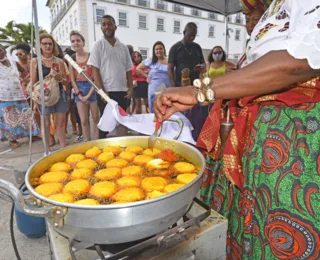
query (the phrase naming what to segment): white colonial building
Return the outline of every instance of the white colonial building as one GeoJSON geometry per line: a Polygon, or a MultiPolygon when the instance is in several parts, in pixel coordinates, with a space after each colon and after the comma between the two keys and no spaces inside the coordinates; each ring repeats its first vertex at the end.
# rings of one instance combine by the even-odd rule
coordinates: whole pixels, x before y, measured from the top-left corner
{"type": "MultiPolygon", "coordinates": [[[[78,30],[83,34],[86,40],[86,47],[90,50],[94,42],[102,37],[102,33],[100,27],[101,21],[101,17],[106,14],[112,15],[116,20],[118,28],[115,35],[125,44],[131,44],[135,50],[139,50],[144,58],[148,57],[152,55],[152,47],[155,42],[159,40],[164,43],[168,51],[172,45],[183,38],[183,30],[185,25],[189,22],[195,22],[198,26],[198,34],[195,41],[201,45],[205,56],[214,46],[219,45],[225,48],[225,17],[221,15],[170,3],[159,0],[48,0],[47,5],[51,11],[51,31],[53,36],[61,46],[70,46],[69,36],[70,30],[78,30]]],[[[244,52],[247,36],[244,24],[244,19],[241,13],[228,17],[230,31],[229,52],[229,58],[236,59],[244,52]]]]}

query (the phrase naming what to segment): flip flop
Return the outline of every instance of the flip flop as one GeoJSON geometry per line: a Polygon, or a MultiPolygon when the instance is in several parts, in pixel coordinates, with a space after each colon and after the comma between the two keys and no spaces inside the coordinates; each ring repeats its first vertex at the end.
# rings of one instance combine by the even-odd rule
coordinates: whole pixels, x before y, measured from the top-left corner
{"type": "Polygon", "coordinates": [[[17,148],[21,146],[21,145],[18,141],[14,140],[13,141],[9,141],[10,146],[14,148],[17,148]]]}

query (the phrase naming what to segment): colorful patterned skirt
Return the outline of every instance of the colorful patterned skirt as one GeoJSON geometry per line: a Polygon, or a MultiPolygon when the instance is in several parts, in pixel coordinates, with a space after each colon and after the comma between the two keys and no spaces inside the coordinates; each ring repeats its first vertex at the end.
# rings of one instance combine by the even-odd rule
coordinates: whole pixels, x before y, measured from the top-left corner
{"type": "Polygon", "coordinates": [[[245,153],[242,159],[245,182],[243,191],[230,184],[222,170],[222,162],[207,158],[207,165],[202,184],[201,195],[204,201],[229,220],[227,251],[228,259],[320,259],[320,103],[307,103],[295,107],[261,106],[259,113],[245,147],[245,153]]]}
{"type": "MultiPolygon", "coordinates": [[[[28,101],[0,101],[0,141],[12,140],[16,140],[24,137],[29,136],[30,123],[30,119],[32,116],[32,112],[30,107],[27,102],[28,101]]],[[[33,118],[32,120],[32,135],[36,135],[39,134],[39,130],[33,118]]]]}

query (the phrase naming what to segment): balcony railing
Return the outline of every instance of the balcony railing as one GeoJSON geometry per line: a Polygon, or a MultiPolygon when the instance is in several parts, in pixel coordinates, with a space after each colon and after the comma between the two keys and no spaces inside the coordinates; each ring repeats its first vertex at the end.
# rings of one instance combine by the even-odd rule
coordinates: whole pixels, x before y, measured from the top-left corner
{"type": "Polygon", "coordinates": [[[64,17],[64,16],[68,10],[71,5],[72,7],[72,4],[77,0],[67,0],[66,4],[63,5],[60,9],[56,16],[52,18],[51,23],[51,30],[53,30],[55,26],[59,23],[62,17],[64,17]]]}
{"type": "Polygon", "coordinates": [[[127,4],[131,1],[129,0],[116,0],[117,2],[127,4]]]}
{"type": "Polygon", "coordinates": [[[166,3],[162,1],[159,0],[155,2],[155,9],[162,10],[167,10],[168,8],[168,7],[167,3],[166,3]]]}
{"type": "Polygon", "coordinates": [[[136,5],[144,7],[150,7],[150,1],[148,0],[136,0],[136,5]]]}
{"type": "Polygon", "coordinates": [[[184,13],[184,8],[182,6],[175,4],[173,6],[173,12],[178,13],[184,13]]]}
{"type": "Polygon", "coordinates": [[[197,9],[192,9],[191,11],[191,15],[196,16],[201,16],[201,11],[197,9]]]}

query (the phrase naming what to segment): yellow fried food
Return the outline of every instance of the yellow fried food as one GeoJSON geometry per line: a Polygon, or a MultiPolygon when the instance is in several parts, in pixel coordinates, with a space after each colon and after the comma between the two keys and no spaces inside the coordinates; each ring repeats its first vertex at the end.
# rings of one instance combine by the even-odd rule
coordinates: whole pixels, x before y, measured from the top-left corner
{"type": "Polygon", "coordinates": [[[91,187],[91,184],[86,180],[75,180],[68,182],[63,189],[64,194],[65,193],[69,193],[75,195],[84,195],[88,193],[91,187]]]}
{"type": "Polygon", "coordinates": [[[159,190],[155,190],[147,194],[146,199],[151,199],[165,195],[166,195],[166,193],[158,191],[159,190]]]}
{"type": "Polygon", "coordinates": [[[147,192],[151,192],[155,190],[162,191],[163,191],[165,187],[168,183],[167,182],[164,178],[160,177],[147,177],[142,180],[141,187],[147,192]]]}
{"type": "Polygon", "coordinates": [[[129,166],[122,169],[121,174],[124,176],[132,176],[141,175],[143,173],[143,169],[139,166],[134,165],[130,166],[129,166]]]}
{"type": "Polygon", "coordinates": [[[115,158],[114,154],[111,152],[104,152],[102,153],[98,156],[97,161],[100,163],[105,163],[115,158]]]}
{"type": "Polygon", "coordinates": [[[183,184],[187,184],[193,180],[197,177],[197,174],[193,173],[189,173],[191,174],[179,174],[176,179],[176,181],[183,184]]]}
{"type": "Polygon", "coordinates": [[[136,154],[141,154],[143,152],[143,148],[139,146],[130,146],[126,147],[125,151],[128,152],[132,152],[136,154]]]}
{"type": "Polygon", "coordinates": [[[72,169],[70,165],[67,163],[61,162],[59,162],[54,164],[50,167],[49,171],[52,172],[68,172],[72,169]]]}
{"type": "Polygon", "coordinates": [[[152,174],[158,176],[164,177],[165,178],[169,178],[173,176],[173,172],[171,170],[167,169],[160,169],[152,171],[152,174]]]}
{"type": "Polygon", "coordinates": [[[106,146],[108,147],[104,147],[103,152],[111,152],[115,155],[119,155],[122,151],[122,149],[118,146],[106,146]]]}
{"type": "Polygon", "coordinates": [[[74,204],[83,205],[98,205],[100,204],[97,200],[88,198],[86,199],[79,200],[75,202],[74,203],[74,204]]]}
{"type": "Polygon", "coordinates": [[[165,161],[164,161],[161,159],[154,159],[152,160],[147,163],[147,168],[152,169],[168,169],[169,167],[169,162],[165,161]]]}
{"type": "Polygon", "coordinates": [[[122,177],[116,180],[116,182],[119,186],[124,187],[138,187],[140,185],[141,181],[139,177],[135,176],[124,176],[126,177],[122,177]]]}
{"type": "Polygon", "coordinates": [[[81,161],[76,164],[76,168],[83,168],[92,169],[92,170],[96,168],[98,165],[94,160],[90,159],[86,159],[86,160],[81,161]]]}
{"type": "Polygon", "coordinates": [[[133,161],[136,156],[136,154],[132,152],[124,151],[126,152],[122,152],[119,154],[119,158],[132,162],[130,161],[133,161]]]}
{"type": "Polygon", "coordinates": [[[42,184],[36,187],[35,190],[36,192],[43,196],[48,197],[54,194],[60,193],[63,189],[63,185],[60,183],[44,183],[46,184],[42,184]]]}
{"type": "Polygon", "coordinates": [[[144,199],[145,195],[143,191],[139,188],[137,188],[133,187],[135,188],[127,188],[119,190],[119,191],[112,196],[113,199],[117,201],[126,202],[131,202],[138,201],[144,199]]]}
{"type": "Polygon", "coordinates": [[[183,187],[184,185],[185,184],[181,184],[173,183],[175,184],[170,184],[165,187],[164,190],[166,193],[174,192],[175,191],[183,187]]]}
{"type": "Polygon", "coordinates": [[[121,175],[121,169],[117,168],[108,168],[106,169],[102,169],[95,173],[94,177],[99,180],[111,180],[119,178],[121,175]]]}
{"type": "Polygon", "coordinates": [[[66,159],[66,163],[71,164],[75,164],[83,160],[85,160],[85,156],[82,154],[73,154],[69,155],[66,159]]]}
{"type": "Polygon", "coordinates": [[[134,159],[133,163],[137,165],[145,166],[143,165],[145,165],[150,161],[154,159],[152,156],[146,155],[137,155],[134,159]]]}
{"type": "Polygon", "coordinates": [[[71,180],[84,179],[86,179],[93,175],[93,171],[92,169],[84,168],[79,168],[81,169],[77,169],[73,170],[73,171],[70,176],[71,180]]]}
{"type": "Polygon", "coordinates": [[[194,165],[190,163],[184,162],[177,162],[179,163],[175,163],[173,167],[176,172],[183,173],[192,173],[196,171],[196,169],[194,165]]]}
{"type": "Polygon", "coordinates": [[[75,200],[73,196],[74,195],[72,195],[68,193],[60,193],[52,195],[49,198],[49,199],[61,202],[69,203],[73,203],[75,200]]]}
{"type": "Polygon", "coordinates": [[[101,151],[98,147],[94,146],[94,147],[86,151],[85,156],[85,157],[91,159],[89,158],[94,158],[99,156],[102,152],[101,151]]]}
{"type": "Polygon", "coordinates": [[[143,151],[143,155],[151,156],[155,156],[159,155],[161,151],[158,149],[154,148],[152,149],[147,149],[143,151]]]}
{"type": "Polygon", "coordinates": [[[123,159],[113,159],[109,161],[106,164],[107,167],[112,168],[116,167],[117,168],[123,168],[127,166],[128,165],[128,161],[123,159]]]}
{"type": "Polygon", "coordinates": [[[118,201],[111,204],[124,204],[129,202],[123,201],[118,201]]]}
{"type": "Polygon", "coordinates": [[[103,182],[99,182],[93,185],[89,193],[92,196],[98,198],[107,198],[113,195],[117,191],[117,187],[115,183],[114,182],[106,181],[101,181],[103,182]]]}
{"type": "Polygon", "coordinates": [[[63,182],[67,180],[69,176],[69,174],[65,172],[47,172],[40,176],[39,181],[40,184],[47,183],[59,183],[63,182]]]}

